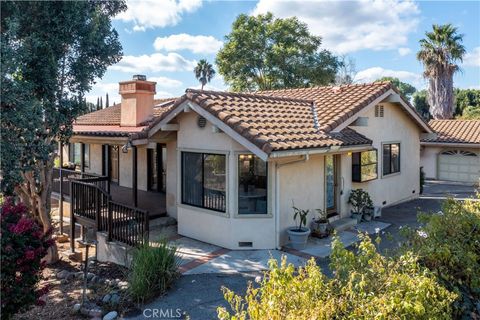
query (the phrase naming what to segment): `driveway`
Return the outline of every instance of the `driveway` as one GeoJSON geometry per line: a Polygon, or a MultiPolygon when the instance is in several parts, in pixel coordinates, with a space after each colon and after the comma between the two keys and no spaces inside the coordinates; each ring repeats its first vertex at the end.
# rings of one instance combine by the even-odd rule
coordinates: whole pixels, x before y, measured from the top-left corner
{"type": "MultiPolygon", "coordinates": [[[[256,278],[263,275],[261,271],[251,271],[249,272],[239,272],[232,274],[204,273],[200,274],[194,274],[187,272],[176,281],[173,287],[166,294],[147,304],[136,314],[130,314],[131,319],[161,319],[157,315],[179,311],[189,316],[193,320],[216,319],[216,310],[218,306],[226,306],[221,290],[222,286],[228,287],[235,292],[244,295],[249,281],[255,282],[256,278]]],[[[399,233],[399,227],[407,225],[415,228],[418,224],[416,219],[418,211],[429,212],[436,212],[441,209],[441,201],[449,196],[459,199],[471,198],[475,196],[475,188],[467,185],[431,181],[425,185],[424,193],[420,198],[383,209],[380,221],[391,225],[383,232],[380,250],[387,253],[399,245],[402,239],[399,233]]],[[[316,260],[327,275],[331,274],[328,269],[329,258],[316,260]]],[[[206,250],[202,245],[202,250],[195,251],[198,254],[204,251],[215,252],[216,248],[206,250]]],[[[177,244],[181,248],[182,239],[177,239],[177,244]]],[[[240,261],[246,258],[240,255],[236,261],[240,261]]],[[[201,269],[195,266],[192,271],[201,269]]],[[[200,268],[211,267],[207,264],[200,268]]],[[[220,260],[217,265],[225,263],[220,260]]],[[[187,247],[192,248],[192,244],[187,247]]]]}

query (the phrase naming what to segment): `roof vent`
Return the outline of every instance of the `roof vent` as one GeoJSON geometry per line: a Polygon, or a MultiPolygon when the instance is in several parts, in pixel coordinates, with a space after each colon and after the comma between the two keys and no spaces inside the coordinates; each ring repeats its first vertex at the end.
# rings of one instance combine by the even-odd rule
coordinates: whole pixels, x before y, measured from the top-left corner
{"type": "Polygon", "coordinates": [[[206,119],[202,116],[198,116],[198,118],[197,123],[198,127],[203,128],[206,126],[206,119]]]}
{"type": "Polygon", "coordinates": [[[146,81],[147,79],[146,75],[136,74],[135,76],[134,74],[132,80],[146,81]]]}
{"type": "Polygon", "coordinates": [[[384,117],[384,106],[382,105],[376,105],[375,108],[375,117],[384,117]]]}

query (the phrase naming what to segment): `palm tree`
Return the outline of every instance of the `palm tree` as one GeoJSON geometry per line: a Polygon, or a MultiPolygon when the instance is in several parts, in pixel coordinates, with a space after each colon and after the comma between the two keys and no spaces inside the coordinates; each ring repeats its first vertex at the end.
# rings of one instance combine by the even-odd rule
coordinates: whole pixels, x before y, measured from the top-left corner
{"type": "Polygon", "coordinates": [[[208,63],[206,59],[201,59],[198,63],[196,67],[194,69],[195,76],[197,80],[201,83],[201,90],[203,90],[204,86],[211,81],[211,80],[215,75],[215,71],[213,68],[212,64],[208,63]]]}
{"type": "Polygon", "coordinates": [[[457,33],[457,29],[450,24],[444,25],[433,25],[433,32],[426,32],[426,38],[420,40],[421,49],[417,54],[417,58],[424,66],[424,76],[428,81],[428,102],[430,106],[430,113],[436,119],[447,119],[452,118],[454,109],[453,74],[460,70],[456,62],[461,61],[465,52],[465,47],[461,44],[463,40],[463,35],[457,33]]]}

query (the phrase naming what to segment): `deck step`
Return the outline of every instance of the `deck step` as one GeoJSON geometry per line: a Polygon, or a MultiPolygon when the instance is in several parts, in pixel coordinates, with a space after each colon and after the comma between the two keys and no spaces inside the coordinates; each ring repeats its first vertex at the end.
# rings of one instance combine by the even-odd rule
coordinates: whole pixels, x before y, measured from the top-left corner
{"type": "Polygon", "coordinates": [[[346,230],[352,228],[357,224],[357,220],[349,217],[345,218],[342,218],[335,221],[331,222],[331,226],[338,232],[346,230]]]}

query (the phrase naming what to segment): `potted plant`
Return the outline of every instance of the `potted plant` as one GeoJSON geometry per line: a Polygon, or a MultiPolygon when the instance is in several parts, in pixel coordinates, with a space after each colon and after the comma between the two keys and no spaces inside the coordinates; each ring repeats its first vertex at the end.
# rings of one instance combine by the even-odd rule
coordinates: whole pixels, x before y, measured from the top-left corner
{"type": "Polygon", "coordinates": [[[328,221],[326,211],[325,211],[321,209],[316,209],[317,213],[318,211],[319,216],[318,218],[313,220],[312,223],[312,229],[316,231],[317,233],[322,234],[326,234],[328,225],[328,221]]]}
{"type": "Polygon", "coordinates": [[[304,249],[310,234],[310,229],[306,226],[307,216],[310,210],[303,210],[293,206],[294,214],[294,221],[297,222],[298,217],[298,224],[294,227],[287,229],[287,232],[289,236],[290,243],[292,248],[297,249],[304,249]]]}
{"type": "Polygon", "coordinates": [[[372,220],[374,215],[374,207],[369,205],[365,207],[363,213],[363,219],[368,222],[372,220]]]}
{"type": "Polygon", "coordinates": [[[351,211],[352,215],[352,218],[356,219],[359,224],[364,216],[365,208],[369,207],[373,207],[372,201],[368,193],[362,189],[355,189],[350,192],[348,202],[353,207],[351,211]]]}

